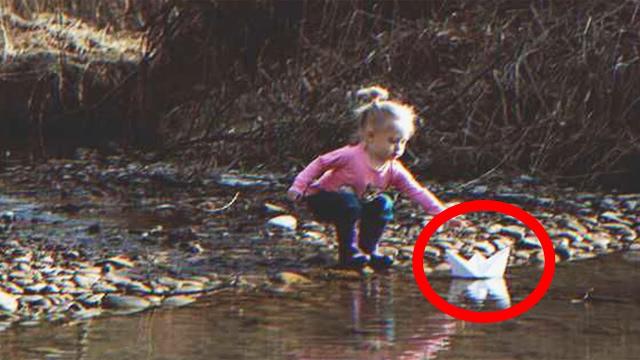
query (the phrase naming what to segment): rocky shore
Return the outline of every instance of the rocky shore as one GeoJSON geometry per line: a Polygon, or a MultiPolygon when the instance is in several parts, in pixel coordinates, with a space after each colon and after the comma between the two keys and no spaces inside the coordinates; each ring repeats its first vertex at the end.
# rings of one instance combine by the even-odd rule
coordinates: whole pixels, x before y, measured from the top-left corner
{"type": "MultiPolygon", "coordinates": [[[[335,234],[332,228],[314,221],[305,209],[291,207],[282,196],[292,177],[283,175],[199,172],[172,164],[114,156],[104,157],[90,151],[79,151],[76,159],[51,161],[37,166],[18,161],[4,164],[0,179],[3,195],[0,199],[0,330],[15,325],[33,325],[43,321],[81,321],[106,313],[132,313],[154,308],[182,306],[194,302],[199,296],[227,289],[285,295],[333,279],[358,279],[364,276],[378,276],[367,268],[361,273],[336,270],[335,234]]],[[[453,183],[428,185],[443,200],[453,203],[474,199],[496,199],[520,206],[540,220],[554,242],[557,262],[587,259],[615,252],[640,250],[638,210],[640,206],[640,194],[608,194],[582,191],[545,183],[528,175],[467,184],[453,183]]],[[[433,236],[425,251],[426,272],[448,275],[448,265],[443,258],[445,250],[453,249],[468,257],[478,253],[488,256],[509,245],[512,249],[509,266],[540,266],[544,261],[540,244],[532,232],[517,220],[500,214],[476,213],[467,215],[473,226],[459,230],[444,230],[433,236]]],[[[396,257],[396,266],[390,271],[410,275],[414,241],[429,219],[401,196],[397,202],[396,217],[381,241],[382,251],[396,257]]]]}

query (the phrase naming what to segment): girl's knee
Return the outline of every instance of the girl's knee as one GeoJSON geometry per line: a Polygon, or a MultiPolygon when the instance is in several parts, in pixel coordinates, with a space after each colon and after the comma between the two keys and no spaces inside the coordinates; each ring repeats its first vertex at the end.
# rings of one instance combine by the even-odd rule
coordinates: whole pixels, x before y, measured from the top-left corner
{"type": "Polygon", "coordinates": [[[353,194],[337,192],[321,192],[307,197],[307,202],[311,209],[320,220],[338,223],[350,223],[354,222],[362,216],[362,207],[357,197],[353,194]]]}
{"type": "Polygon", "coordinates": [[[362,206],[359,200],[356,195],[348,193],[339,193],[341,199],[339,209],[336,209],[343,214],[346,220],[355,221],[361,217],[362,213],[362,206]]]}

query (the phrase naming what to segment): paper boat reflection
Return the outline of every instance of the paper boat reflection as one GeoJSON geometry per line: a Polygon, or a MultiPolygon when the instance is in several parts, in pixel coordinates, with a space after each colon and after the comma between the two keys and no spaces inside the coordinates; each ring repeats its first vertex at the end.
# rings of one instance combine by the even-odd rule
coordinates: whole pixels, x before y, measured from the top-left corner
{"type": "Polygon", "coordinates": [[[474,254],[471,259],[467,260],[451,250],[447,250],[445,259],[451,266],[452,277],[476,279],[491,278],[503,278],[509,257],[510,248],[506,247],[490,257],[486,258],[482,255],[478,253],[474,254]]]}
{"type": "Polygon", "coordinates": [[[501,278],[493,278],[495,279],[476,280],[453,279],[450,286],[448,296],[448,301],[452,303],[460,303],[467,299],[481,305],[487,300],[495,301],[498,308],[502,309],[511,307],[511,300],[505,280],[501,278]]]}

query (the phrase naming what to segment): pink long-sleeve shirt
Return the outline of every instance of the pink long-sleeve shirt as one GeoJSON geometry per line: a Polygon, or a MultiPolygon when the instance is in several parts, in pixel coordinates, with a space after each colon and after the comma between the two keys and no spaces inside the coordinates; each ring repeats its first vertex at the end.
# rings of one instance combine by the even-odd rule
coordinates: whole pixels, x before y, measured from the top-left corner
{"type": "Polygon", "coordinates": [[[321,190],[330,191],[337,191],[343,186],[349,186],[354,189],[358,196],[362,197],[368,189],[386,190],[390,187],[396,188],[414,201],[420,204],[428,214],[434,215],[445,209],[442,203],[428,190],[419,184],[412,175],[398,159],[390,161],[380,169],[376,169],[370,165],[370,161],[363,144],[348,145],[320,156],[311,162],[303,171],[299,173],[290,189],[305,196],[313,194],[321,190]]]}

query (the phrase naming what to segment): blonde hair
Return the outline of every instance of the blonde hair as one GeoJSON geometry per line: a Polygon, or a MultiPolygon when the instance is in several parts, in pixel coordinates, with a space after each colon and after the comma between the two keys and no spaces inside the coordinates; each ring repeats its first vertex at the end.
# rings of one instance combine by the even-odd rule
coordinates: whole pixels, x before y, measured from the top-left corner
{"type": "Polygon", "coordinates": [[[375,132],[386,129],[393,122],[395,122],[407,131],[408,136],[411,137],[415,131],[415,126],[416,114],[414,108],[410,106],[395,100],[388,100],[390,91],[378,85],[359,89],[355,94],[356,99],[359,104],[354,111],[359,120],[358,136],[362,139],[366,131],[371,130],[375,132]]]}

